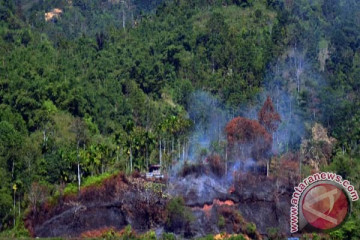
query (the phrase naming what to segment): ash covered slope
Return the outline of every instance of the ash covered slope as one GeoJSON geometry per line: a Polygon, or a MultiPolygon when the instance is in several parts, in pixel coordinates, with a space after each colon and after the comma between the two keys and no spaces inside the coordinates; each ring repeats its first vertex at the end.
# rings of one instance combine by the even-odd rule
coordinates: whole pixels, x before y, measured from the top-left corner
{"type": "Polygon", "coordinates": [[[227,215],[223,216],[224,209],[233,213],[231,214],[239,213],[246,222],[254,222],[260,234],[267,234],[268,228],[279,228],[280,232],[288,233],[291,190],[291,184],[288,180],[271,177],[267,177],[252,173],[236,172],[231,172],[234,176],[234,182],[223,180],[227,178],[219,178],[211,173],[201,175],[191,174],[175,180],[169,184],[168,192],[172,195],[178,195],[183,197],[187,206],[190,206],[196,218],[192,225],[194,234],[203,236],[224,231],[230,232],[241,232],[241,229],[236,229],[233,222],[230,223],[231,227],[219,227],[218,220],[222,215],[226,221],[231,221],[232,216],[227,215]]]}

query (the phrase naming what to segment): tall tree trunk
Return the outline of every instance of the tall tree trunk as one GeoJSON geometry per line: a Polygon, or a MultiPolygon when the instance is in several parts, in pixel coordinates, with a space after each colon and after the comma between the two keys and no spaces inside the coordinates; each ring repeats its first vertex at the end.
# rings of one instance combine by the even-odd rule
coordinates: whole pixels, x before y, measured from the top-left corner
{"type": "Polygon", "coordinates": [[[80,174],[80,169],[79,154],[79,144],[80,144],[78,141],[77,146],[77,169],[78,185],[78,191],[80,192],[81,179],[80,174]]]}
{"type": "Polygon", "coordinates": [[[80,191],[81,180],[80,173],[80,165],[78,161],[77,167],[78,175],[77,173],[78,177],[78,190],[80,191]]]}
{"type": "Polygon", "coordinates": [[[132,152],[132,148],[130,145],[130,172],[132,172],[133,166],[132,152]]]}
{"type": "Polygon", "coordinates": [[[120,152],[119,146],[117,146],[116,157],[116,163],[120,162],[119,161],[119,150],[120,152]]]}
{"type": "Polygon", "coordinates": [[[125,6],[126,6],[125,0],[123,0],[122,4],[123,2],[122,11],[122,25],[124,30],[125,30],[126,20],[125,6]]]}
{"type": "Polygon", "coordinates": [[[162,165],[162,151],[161,144],[161,140],[160,138],[159,145],[159,155],[160,169],[162,165]]]}
{"type": "Polygon", "coordinates": [[[16,199],[15,198],[16,194],[15,196],[16,191],[14,188],[14,217],[13,221],[14,227],[15,229],[16,219],[15,221],[16,217],[16,199]]]}
{"type": "Polygon", "coordinates": [[[47,147],[47,142],[46,131],[44,128],[43,133],[43,141],[45,146],[45,150],[47,147]]]}
{"type": "Polygon", "coordinates": [[[131,12],[131,26],[134,27],[134,15],[132,11],[132,9],[130,10],[131,12]]]}
{"type": "Polygon", "coordinates": [[[148,143],[146,143],[146,157],[145,155],[146,159],[146,166],[148,172],[149,169],[149,165],[148,150],[148,143]]]}
{"type": "Polygon", "coordinates": [[[164,147],[163,151],[163,155],[167,154],[166,153],[166,140],[163,140],[163,149],[164,147]]]}

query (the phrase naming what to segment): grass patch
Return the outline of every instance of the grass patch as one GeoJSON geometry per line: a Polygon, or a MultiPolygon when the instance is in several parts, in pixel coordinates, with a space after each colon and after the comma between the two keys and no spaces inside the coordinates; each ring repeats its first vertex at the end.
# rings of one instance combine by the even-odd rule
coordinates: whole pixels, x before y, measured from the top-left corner
{"type": "Polygon", "coordinates": [[[77,184],[73,183],[68,183],[70,184],[67,184],[64,190],[64,195],[69,195],[74,194],[78,192],[78,188],[77,184]]]}
{"type": "Polygon", "coordinates": [[[102,174],[97,176],[90,176],[84,179],[83,182],[82,187],[96,186],[100,186],[104,180],[116,174],[107,173],[102,174]]]}
{"type": "MultiPolygon", "coordinates": [[[[104,180],[112,176],[118,174],[116,173],[106,173],[96,176],[90,176],[84,179],[81,185],[81,188],[93,186],[100,186],[104,180]]],[[[78,192],[78,184],[76,183],[70,183],[68,184],[67,184],[64,190],[64,195],[68,195],[75,194],[78,192]]]]}

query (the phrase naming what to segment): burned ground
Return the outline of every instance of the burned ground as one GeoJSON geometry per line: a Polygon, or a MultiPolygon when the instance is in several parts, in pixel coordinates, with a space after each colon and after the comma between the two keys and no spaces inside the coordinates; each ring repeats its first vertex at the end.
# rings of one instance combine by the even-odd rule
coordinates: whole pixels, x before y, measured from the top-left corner
{"type": "Polygon", "coordinates": [[[99,186],[88,187],[83,189],[76,195],[61,196],[56,203],[51,205],[48,201],[38,208],[31,210],[27,215],[25,221],[26,226],[34,237],[76,237],[81,235],[81,233],[91,230],[110,227],[116,230],[120,230],[130,224],[134,230],[141,233],[164,223],[165,217],[165,208],[167,200],[162,192],[163,183],[148,182],[141,178],[127,178],[122,174],[118,174],[107,179],[99,186]]]}
{"type": "Polygon", "coordinates": [[[38,208],[31,209],[27,215],[25,221],[26,226],[34,237],[78,237],[85,234],[87,236],[100,229],[112,229],[116,231],[120,231],[129,225],[138,233],[143,233],[151,229],[159,229],[171,232],[186,238],[200,237],[205,235],[224,232],[247,235],[254,239],[260,238],[260,234],[266,234],[268,229],[281,227],[279,231],[286,233],[289,220],[289,215],[291,188],[289,182],[275,177],[260,176],[250,172],[235,171],[226,175],[223,168],[220,173],[216,164],[210,163],[195,167],[186,165],[180,175],[165,182],[152,182],[136,175],[127,178],[122,174],[115,175],[105,180],[101,185],[83,188],[78,194],[63,196],[57,199],[56,203],[46,202],[38,208]],[[175,207],[168,204],[176,198],[180,199],[175,207]],[[175,209],[184,209],[178,214],[175,209]],[[255,231],[252,224],[256,225],[255,231]]]}
{"type": "Polygon", "coordinates": [[[195,218],[193,225],[193,234],[197,236],[202,236],[213,233],[218,233],[224,230],[229,233],[235,233],[244,232],[244,229],[240,227],[241,224],[234,220],[234,215],[226,214],[226,210],[239,214],[245,222],[251,222],[255,223],[259,233],[266,234],[269,228],[279,228],[280,232],[288,232],[287,228],[289,221],[289,215],[291,191],[291,187],[288,182],[274,177],[259,176],[252,173],[244,173],[240,172],[235,174],[233,181],[229,181],[216,178],[212,175],[203,175],[199,176],[196,174],[188,175],[183,178],[179,178],[169,183],[168,190],[171,195],[178,195],[183,197],[186,205],[192,208],[195,218]],[[219,228],[219,217],[221,214],[224,218],[225,226],[219,228]]]}

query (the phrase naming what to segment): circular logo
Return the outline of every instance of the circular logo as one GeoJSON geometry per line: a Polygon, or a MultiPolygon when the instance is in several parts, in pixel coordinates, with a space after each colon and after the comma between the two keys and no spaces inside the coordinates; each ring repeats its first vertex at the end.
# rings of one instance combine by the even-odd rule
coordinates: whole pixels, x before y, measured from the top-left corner
{"type": "Polygon", "coordinates": [[[302,203],[302,211],[304,216],[308,223],[314,227],[319,229],[326,230],[334,228],[340,225],[345,219],[350,209],[350,203],[348,198],[344,191],[338,187],[330,183],[323,183],[315,186],[309,189],[304,196],[302,203]]]}

